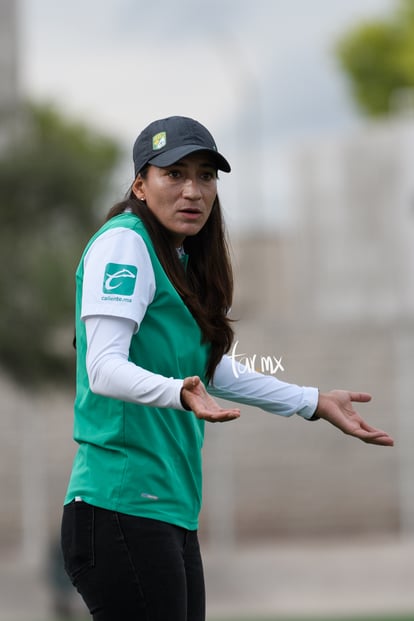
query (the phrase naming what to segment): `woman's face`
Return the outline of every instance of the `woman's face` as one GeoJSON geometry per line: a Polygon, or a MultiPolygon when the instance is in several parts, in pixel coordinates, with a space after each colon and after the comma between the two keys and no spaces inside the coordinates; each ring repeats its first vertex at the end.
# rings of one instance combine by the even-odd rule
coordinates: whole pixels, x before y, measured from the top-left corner
{"type": "Polygon", "coordinates": [[[197,152],[185,157],[174,164],[165,168],[161,168],[150,165],[144,179],[139,174],[133,185],[133,191],[136,197],[145,201],[148,207],[165,228],[170,231],[177,247],[183,243],[185,237],[197,234],[202,228],[210,215],[217,192],[217,174],[215,165],[209,155],[202,152],[197,152]]]}

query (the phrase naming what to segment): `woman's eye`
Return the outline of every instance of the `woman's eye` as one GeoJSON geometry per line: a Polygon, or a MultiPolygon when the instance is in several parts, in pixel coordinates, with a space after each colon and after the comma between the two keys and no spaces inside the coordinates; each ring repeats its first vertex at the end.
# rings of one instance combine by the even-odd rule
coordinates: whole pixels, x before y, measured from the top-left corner
{"type": "Polygon", "coordinates": [[[175,179],[176,177],[177,179],[180,175],[180,171],[176,170],[169,170],[168,172],[168,176],[175,179]]]}

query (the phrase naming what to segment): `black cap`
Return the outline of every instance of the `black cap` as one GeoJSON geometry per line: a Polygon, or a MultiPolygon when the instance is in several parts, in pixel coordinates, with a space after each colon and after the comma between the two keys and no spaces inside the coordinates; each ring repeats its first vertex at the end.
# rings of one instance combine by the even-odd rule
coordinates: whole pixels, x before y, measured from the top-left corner
{"type": "Polygon", "coordinates": [[[154,121],[143,130],[136,140],[133,149],[133,156],[135,176],[143,169],[145,165],[150,164],[160,167],[167,167],[193,152],[200,151],[206,151],[212,154],[218,169],[228,173],[232,169],[226,159],[217,151],[217,147],[211,134],[204,126],[197,121],[187,117],[174,116],[154,121]]]}

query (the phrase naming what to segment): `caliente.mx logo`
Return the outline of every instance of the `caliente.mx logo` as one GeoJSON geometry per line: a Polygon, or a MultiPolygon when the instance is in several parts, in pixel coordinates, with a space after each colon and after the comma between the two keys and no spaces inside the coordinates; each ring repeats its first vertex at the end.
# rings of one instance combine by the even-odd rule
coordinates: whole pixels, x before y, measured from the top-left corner
{"type": "Polygon", "coordinates": [[[133,294],[135,286],[137,274],[137,266],[113,263],[107,263],[104,274],[103,291],[105,293],[115,293],[118,295],[130,296],[133,294]]]}

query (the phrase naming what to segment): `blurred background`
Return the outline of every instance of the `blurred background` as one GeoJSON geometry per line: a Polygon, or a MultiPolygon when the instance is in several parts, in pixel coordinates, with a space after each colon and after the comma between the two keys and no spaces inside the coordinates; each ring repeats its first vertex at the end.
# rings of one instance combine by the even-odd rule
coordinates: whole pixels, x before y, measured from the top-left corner
{"type": "Polygon", "coordinates": [[[244,407],[238,423],[207,427],[205,451],[205,495],[201,523],[210,619],[363,618],[414,619],[414,427],[412,397],[414,333],[414,0],[266,0],[154,1],[115,0],[61,3],[50,0],[0,0],[0,282],[2,294],[0,329],[0,620],[41,621],[86,617],[84,609],[62,572],[58,546],[61,508],[75,447],[71,440],[74,381],[73,323],[74,271],[85,243],[132,181],[131,146],[138,132],[153,119],[176,114],[197,118],[210,129],[234,170],[220,179],[220,193],[231,238],[236,276],[236,297],[232,315],[237,318],[234,356],[283,380],[327,390],[335,387],[372,392],[374,399],[360,411],[374,426],[385,428],[397,440],[394,449],[366,446],[321,422],[310,424],[296,416],[287,420],[244,407]]]}

